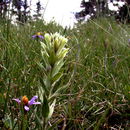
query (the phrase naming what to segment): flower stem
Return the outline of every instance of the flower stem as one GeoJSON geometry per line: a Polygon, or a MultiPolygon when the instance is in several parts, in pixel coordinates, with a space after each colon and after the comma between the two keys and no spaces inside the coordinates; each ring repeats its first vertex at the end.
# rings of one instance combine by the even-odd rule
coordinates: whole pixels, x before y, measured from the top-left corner
{"type": "Polygon", "coordinates": [[[43,120],[43,130],[46,130],[47,123],[46,125],[47,122],[47,119],[45,117],[43,120]]]}
{"type": "Polygon", "coordinates": [[[24,115],[22,119],[22,124],[21,127],[22,125],[21,130],[26,130],[27,126],[27,113],[24,113],[24,115]]]}

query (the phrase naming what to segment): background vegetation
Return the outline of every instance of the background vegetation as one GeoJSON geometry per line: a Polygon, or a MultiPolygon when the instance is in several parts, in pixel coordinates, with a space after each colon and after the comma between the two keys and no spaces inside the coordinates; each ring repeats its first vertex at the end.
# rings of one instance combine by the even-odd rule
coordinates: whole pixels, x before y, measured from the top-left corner
{"type": "MultiPolygon", "coordinates": [[[[39,95],[39,89],[42,85],[41,81],[44,77],[44,74],[38,63],[42,63],[43,59],[41,53],[41,46],[40,41],[44,41],[44,39],[31,38],[38,32],[44,36],[45,33],[53,33],[58,32],[68,38],[68,43],[66,47],[70,49],[65,59],[65,63],[62,69],[63,75],[60,80],[55,84],[58,86],[66,85],[66,88],[62,90],[58,96],[53,115],[46,124],[46,130],[88,130],[117,129],[130,129],[130,53],[130,28],[129,24],[117,23],[114,17],[107,17],[103,15],[94,18],[85,23],[79,22],[73,29],[65,28],[65,29],[53,22],[47,23],[43,20],[39,20],[40,10],[40,2],[37,8],[36,22],[28,16],[28,8],[26,0],[22,4],[20,0],[18,1],[14,0],[13,5],[11,10],[8,10],[9,2],[4,3],[0,4],[1,9],[0,29],[0,129],[5,130],[19,130],[22,128],[20,124],[23,120],[21,115],[19,105],[12,100],[14,98],[19,98],[25,95],[30,99],[35,95],[39,95]],[[20,24],[11,24],[11,17],[15,14],[20,24]],[[9,16],[10,11],[13,13],[9,16]],[[25,9],[21,11],[21,7],[25,9]],[[15,8],[16,11],[12,10],[15,8]]],[[[43,129],[42,122],[42,113],[45,113],[41,104],[37,106],[31,106],[26,123],[26,129],[33,130],[39,130],[43,129]]],[[[124,15],[120,17],[124,19],[124,15]]],[[[40,101],[39,97],[38,101],[40,101]]]]}
{"type": "MultiPolygon", "coordinates": [[[[2,130],[9,129],[19,129],[18,122],[20,121],[19,106],[11,99],[27,95],[29,99],[34,95],[38,95],[38,89],[41,85],[39,80],[43,75],[37,63],[42,61],[40,42],[32,37],[36,32],[42,32],[43,37],[45,32],[51,33],[58,32],[61,34],[66,36],[69,40],[67,46],[70,50],[66,57],[63,69],[64,74],[61,79],[57,84],[57,85],[61,86],[68,83],[68,86],[60,94],[57,98],[55,109],[52,117],[48,123],[48,129],[76,130],[83,129],[93,129],[97,130],[102,129],[129,129],[130,120],[130,79],[130,45],[129,41],[130,35],[130,30],[129,25],[118,24],[111,18],[101,18],[93,20],[83,24],[77,24],[77,27],[71,30],[69,29],[64,29],[53,22],[47,24],[43,21],[38,21],[23,25],[16,26],[11,24],[9,20],[1,20],[0,25],[0,127],[2,130]]],[[[42,129],[39,119],[41,119],[41,106],[33,106],[28,113],[28,129],[42,129]]]]}

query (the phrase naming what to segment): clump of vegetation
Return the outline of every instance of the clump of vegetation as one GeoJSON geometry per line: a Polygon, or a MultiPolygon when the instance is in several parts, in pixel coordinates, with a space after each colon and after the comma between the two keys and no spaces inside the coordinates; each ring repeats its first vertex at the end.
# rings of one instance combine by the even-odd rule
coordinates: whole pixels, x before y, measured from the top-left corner
{"type": "MultiPolygon", "coordinates": [[[[118,24],[111,19],[102,18],[94,20],[89,20],[89,22],[82,24],[77,24],[76,28],[72,29],[64,29],[60,26],[55,24],[54,22],[46,24],[42,21],[31,22],[28,26],[28,24],[16,26],[12,25],[9,21],[0,22],[0,72],[0,129],[21,129],[21,123],[24,123],[23,128],[34,129],[42,129],[43,127],[47,129],[71,129],[69,130],[76,129],[76,130],[83,129],[113,129],[111,128],[120,129],[129,129],[130,119],[130,86],[130,48],[129,41],[130,35],[130,30],[127,25],[118,24]],[[54,99],[51,103],[55,103],[54,111],[51,117],[44,122],[40,113],[48,114],[44,112],[48,109],[48,105],[49,96],[38,90],[45,85],[45,74],[43,70],[45,63],[44,55],[41,52],[41,42],[45,43],[44,38],[46,33],[53,34],[57,32],[69,39],[65,47],[70,49],[64,58],[62,66],[55,80],[59,78],[55,84],[53,91],[54,93],[59,88],[65,85],[67,86],[56,96],[56,103],[54,99]],[[28,97],[24,97],[24,106],[30,104],[29,100],[34,96],[39,102],[35,101],[40,105],[33,105],[29,107],[29,111],[27,111],[27,116],[21,116],[21,112],[25,114],[24,109],[20,109],[19,105],[11,99],[20,97],[25,95],[28,97]],[[42,101],[40,93],[43,93],[43,98],[47,98],[42,101]],[[37,34],[36,39],[31,37],[37,34]]],[[[46,68],[50,73],[50,68],[46,66],[46,68]]],[[[20,103],[23,99],[19,99],[20,103]]],[[[34,99],[32,104],[35,104],[34,99]]]]}

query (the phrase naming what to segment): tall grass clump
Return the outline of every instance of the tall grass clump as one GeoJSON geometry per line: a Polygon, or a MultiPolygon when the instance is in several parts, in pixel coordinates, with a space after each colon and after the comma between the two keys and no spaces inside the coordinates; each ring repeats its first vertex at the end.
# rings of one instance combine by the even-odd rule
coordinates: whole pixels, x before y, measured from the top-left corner
{"type": "MultiPolygon", "coordinates": [[[[130,35],[129,34],[130,30],[129,30],[127,25],[120,25],[122,24],[117,25],[116,21],[111,21],[110,19],[102,18],[103,19],[91,20],[87,23],[82,25],[78,25],[78,28],[74,29],[72,33],[73,37],[71,43],[73,44],[71,53],[75,59],[69,61],[69,66],[73,66],[73,70],[75,70],[74,79],[72,86],[73,92],[77,92],[77,98],[75,98],[75,105],[76,106],[72,105],[73,110],[71,110],[77,114],[74,114],[75,118],[81,122],[82,122],[81,128],[85,127],[89,129],[97,129],[110,128],[114,127],[118,129],[121,127],[124,128],[128,128],[129,116],[129,88],[130,90],[129,83],[130,85],[129,76],[130,59],[129,50],[129,44],[128,40],[130,35]],[[127,119],[127,123],[123,123],[126,121],[127,119]]],[[[78,128],[77,123],[70,121],[76,124],[75,128],[78,128]]]]}
{"type": "Polygon", "coordinates": [[[0,22],[0,91],[0,129],[12,129],[16,130],[21,128],[28,129],[52,129],[61,130],[59,129],[68,130],[93,129],[97,130],[102,129],[129,129],[130,120],[130,103],[129,105],[130,97],[130,51],[130,44],[129,46],[130,32],[129,25],[118,24],[110,18],[98,18],[100,19],[90,20],[86,23],[77,25],[74,29],[64,29],[53,22],[48,24],[40,20],[29,24],[15,26],[9,21],[0,22]],[[21,108],[21,105],[13,101],[13,99],[19,98],[20,102],[22,101],[24,106],[29,106],[29,111],[27,112],[21,108]],[[62,36],[66,37],[68,40],[67,46],[65,41],[61,47],[59,52],[56,45],[62,45],[62,36]],[[35,38],[37,39],[31,37],[39,32],[45,39],[35,38]],[[39,105],[29,105],[30,101],[33,96],[37,101],[32,104],[39,103],[39,105]],[[57,69],[56,65],[60,66],[57,69]],[[60,51],[61,56],[58,55],[60,51]],[[24,97],[26,95],[28,99],[24,97]]]}

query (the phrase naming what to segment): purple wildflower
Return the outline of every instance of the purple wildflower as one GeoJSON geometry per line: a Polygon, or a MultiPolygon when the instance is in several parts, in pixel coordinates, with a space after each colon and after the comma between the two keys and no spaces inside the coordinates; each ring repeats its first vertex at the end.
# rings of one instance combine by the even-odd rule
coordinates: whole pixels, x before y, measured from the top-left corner
{"type": "Polygon", "coordinates": [[[42,104],[39,102],[34,101],[39,98],[37,97],[39,96],[33,96],[29,102],[28,98],[25,96],[23,96],[21,100],[17,98],[15,99],[16,98],[12,99],[17,102],[19,104],[23,104],[24,106],[25,111],[29,111],[30,108],[28,107],[35,104],[42,104]]]}
{"type": "Polygon", "coordinates": [[[130,39],[128,39],[129,44],[130,43],[130,39]]]}
{"type": "Polygon", "coordinates": [[[33,38],[37,38],[44,39],[44,38],[41,34],[41,32],[37,32],[36,34],[31,37],[33,38]]]}

